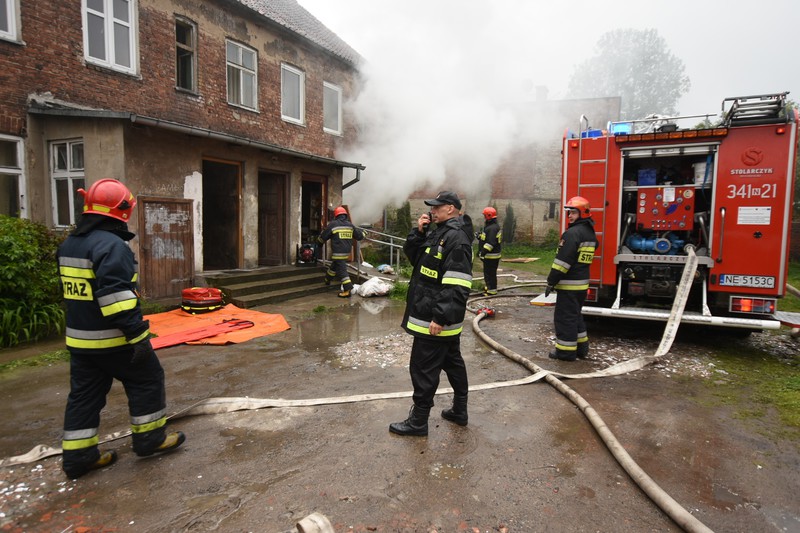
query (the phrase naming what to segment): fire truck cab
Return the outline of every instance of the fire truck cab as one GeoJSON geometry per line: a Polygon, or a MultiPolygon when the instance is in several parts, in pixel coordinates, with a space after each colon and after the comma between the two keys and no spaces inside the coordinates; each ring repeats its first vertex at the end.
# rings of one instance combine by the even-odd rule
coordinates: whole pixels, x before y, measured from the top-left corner
{"type": "MultiPolygon", "coordinates": [[[[582,115],[578,134],[566,132],[562,144],[562,203],[572,196],[586,197],[591,205],[598,241],[584,314],[667,321],[691,249],[699,260],[681,322],[757,330],[780,328],[780,323],[774,316],[777,299],[784,295],[788,268],[798,126],[798,111],[788,108],[785,93],[724,98],[720,124],[710,126],[709,115],[678,117],[653,116],[642,120],[609,123],[606,130],[592,129],[582,115]]],[[[567,222],[562,216],[562,232],[567,222]]]]}

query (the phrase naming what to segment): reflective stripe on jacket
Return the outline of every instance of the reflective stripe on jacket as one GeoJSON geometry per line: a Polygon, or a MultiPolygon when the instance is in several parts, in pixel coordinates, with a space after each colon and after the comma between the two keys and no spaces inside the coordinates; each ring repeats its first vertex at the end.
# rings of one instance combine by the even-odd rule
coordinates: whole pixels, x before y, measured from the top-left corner
{"type": "Polygon", "coordinates": [[[408,291],[406,308],[402,326],[407,332],[415,336],[436,340],[448,341],[462,333],[467,300],[472,284],[472,248],[473,228],[470,218],[465,215],[450,219],[437,227],[426,236],[415,229],[409,234],[404,250],[414,268],[408,291]],[[444,328],[438,336],[429,335],[429,327],[432,320],[444,328]]]}
{"type": "Polygon", "coordinates": [[[597,245],[597,238],[593,226],[593,219],[578,219],[575,223],[571,224],[563,234],[559,243],[558,250],[547,279],[547,284],[552,286],[559,290],[585,290],[589,289],[590,268],[597,245]]]}
{"type": "Polygon", "coordinates": [[[356,227],[348,220],[346,215],[338,215],[319,236],[317,240],[320,245],[330,239],[331,241],[331,260],[348,260],[352,246],[352,239],[361,240],[364,238],[364,232],[360,228],[356,227]]]}
{"type": "Polygon", "coordinates": [[[501,259],[502,241],[502,230],[496,218],[493,218],[487,222],[478,239],[478,254],[485,259],[493,259],[497,260],[501,259]]]}
{"type": "Polygon", "coordinates": [[[99,229],[82,234],[71,234],[60,246],[57,254],[61,284],[67,307],[66,344],[70,350],[79,353],[96,353],[118,350],[147,338],[149,334],[149,323],[142,318],[137,290],[138,266],[133,253],[126,241],[113,232],[99,229]]]}

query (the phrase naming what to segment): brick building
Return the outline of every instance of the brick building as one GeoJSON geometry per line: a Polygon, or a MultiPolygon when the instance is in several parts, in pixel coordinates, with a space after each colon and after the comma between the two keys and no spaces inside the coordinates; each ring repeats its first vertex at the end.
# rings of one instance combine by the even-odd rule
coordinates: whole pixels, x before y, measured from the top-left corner
{"type": "Polygon", "coordinates": [[[513,208],[516,228],[513,240],[541,244],[551,232],[558,232],[561,212],[561,153],[563,137],[567,131],[577,134],[581,127],[581,116],[587,117],[582,126],[603,130],[610,121],[619,120],[621,99],[616,97],[568,100],[540,100],[513,105],[513,110],[521,124],[525,124],[516,148],[481,188],[474,186],[467,190],[455,177],[439,188],[415,191],[411,196],[411,214],[425,212],[423,199],[432,197],[441,189],[455,190],[464,200],[464,208],[478,227],[482,225],[482,209],[489,205],[496,206],[501,225],[509,205],[513,208]]]}
{"type": "Polygon", "coordinates": [[[355,141],[355,133],[342,105],[355,93],[360,56],[293,0],[89,0],[61,2],[46,0],[7,0],[0,7],[0,75],[0,213],[27,218],[66,230],[82,210],[82,199],[75,191],[105,177],[119,178],[137,195],[138,207],[130,229],[139,235],[132,243],[141,265],[143,291],[150,297],[174,296],[193,283],[196,272],[293,263],[296,246],[313,238],[341,199],[344,169],[363,170],[361,163],[335,160],[335,151],[355,141]]]}

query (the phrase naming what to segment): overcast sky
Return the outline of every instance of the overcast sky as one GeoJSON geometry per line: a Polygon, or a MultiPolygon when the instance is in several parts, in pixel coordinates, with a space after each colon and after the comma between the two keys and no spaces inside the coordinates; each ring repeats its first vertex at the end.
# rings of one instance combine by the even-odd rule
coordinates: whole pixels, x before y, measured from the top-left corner
{"type": "Polygon", "coordinates": [[[369,61],[370,87],[353,108],[361,120],[373,123],[371,143],[346,156],[367,166],[365,177],[377,174],[393,179],[397,186],[374,189],[370,186],[352,186],[352,204],[363,204],[365,195],[374,201],[378,192],[387,203],[401,201],[410,188],[442,180],[446,173],[457,172],[466,179],[486,180],[501,157],[513,146],[516,124],[496,105],[501,102],[535,96],[535,87],[546,86],[549,99],[564,99],[570,75],[577,64],[592,56],[594,44],[603,33],[617,28],[657,29],[672,53],[683,61],[692,87],[677,105],[681,114],[717,113],[724,97],[790,91],[789,98],[800,101],[800,70],[797,65],[796,23],[800,18],[800,0],[768,0],[756,3],[737,0],[607,0],[549,0],[297,0],[303,6],[369,61]],[[428,144],[429,150],[420,152],[420,143],[428,144]]]}

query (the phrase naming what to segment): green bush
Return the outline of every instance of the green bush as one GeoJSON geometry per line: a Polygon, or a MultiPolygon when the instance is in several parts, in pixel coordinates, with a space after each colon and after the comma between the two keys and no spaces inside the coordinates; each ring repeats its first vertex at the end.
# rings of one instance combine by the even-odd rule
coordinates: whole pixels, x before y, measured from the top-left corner
{"type": "Polygon", "coordinates": [[[62,306],[56,259],[57,248],[62,239],[43,225],[22,219],[0,215],[0,293],[3,297],[0,301],[0,347],[10,346],[47,337],[64,329],[64,311],[62,306]]]}

